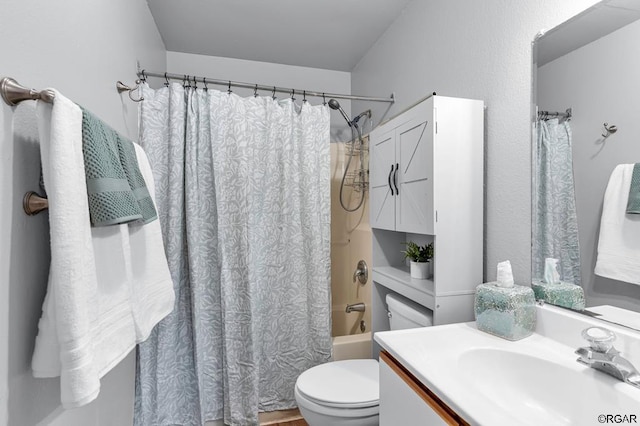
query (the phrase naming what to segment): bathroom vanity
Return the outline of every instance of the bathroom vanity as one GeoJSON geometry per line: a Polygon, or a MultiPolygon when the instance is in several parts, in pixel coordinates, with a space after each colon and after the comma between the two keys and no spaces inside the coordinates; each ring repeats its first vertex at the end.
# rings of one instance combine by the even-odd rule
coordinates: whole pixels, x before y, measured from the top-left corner
{"type": "Polygon", "coordinates": [[[595,326],[607,328],[616,334],[615,348],[636,367],[640,366],[640,333],[552,306],[537,306],[538,321],[536,332],[531,336],[515,342],[509,341],[478,331],[473,323],[462,323],[408,330],[376,333],[375,338],[383,350],[380,356],[380,425],[464,424],[497,426],[502,425],[586,425],[603,423],[601,415],[635,416],[636,421],[640,420],[640,389],[577,361],[576,349],[589,345],[580,335],[584,329],[595,326]]]}

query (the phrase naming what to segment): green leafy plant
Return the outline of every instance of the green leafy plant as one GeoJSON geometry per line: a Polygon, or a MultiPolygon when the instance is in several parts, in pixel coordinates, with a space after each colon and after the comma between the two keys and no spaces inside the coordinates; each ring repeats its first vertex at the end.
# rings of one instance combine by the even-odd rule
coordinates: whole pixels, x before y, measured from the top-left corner
{"type": "Polygon", "coordinates": [[[408,258],[414,262],[429,262],[433,258],[434,254],[434,248],[433,243],[421,246],[411,241],[407,242],[403,242],[406,246],[406,250],[401,251],[404,255],[404,259],[408,258]]]}

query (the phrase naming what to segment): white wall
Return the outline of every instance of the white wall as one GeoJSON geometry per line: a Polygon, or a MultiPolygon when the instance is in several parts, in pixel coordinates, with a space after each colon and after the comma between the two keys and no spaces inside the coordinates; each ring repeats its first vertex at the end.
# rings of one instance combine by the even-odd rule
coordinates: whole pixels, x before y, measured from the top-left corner
{"type": "Polygon", "coordinates": [[[612,170],[619,164],[640,162],[640,122],[637,115],[640,110],[640,98],[636,94],[640,93],[640,20],[621,29],[557,59],[541,67],[538,71],[538,104],[542,110],[563,111],[570,106],[574,110],[571,122],[573,147],[573,157],[581,259],[581,273],[587,298],[587,305],[612,304],[639,312],[640,287],[630,284],[593,275],[604,193],[612,170]],[[602,135],[604,122],[618,126],[619,131],[604,141],[602,135]]]}
{"type": "MultiPolygon", "coordinates": [[[[96,401],[79,409],[64,411],[60,408],[59,379],[34,379],[29,369],[40,311],[46,288],[49,259],[48,221],[46,213],[30,218],[22,212],[21,200],[26,190],[38,190],[39,154],[33,118],[33,102],[27,102],[14,109],[0,102],[0,293],[0,424],[5,425],[126,425],[132,422],[134,375],[134,356],[130,355],[102,380],[101,394],[96,401]]],[[[137,58],[145,66],[163,70],[166,65],[165,50],[145,1],[106,0],[89,2],[77,0],[60,2],[18,1],[1,3],[0,50],[2,57],[0,76],[10,76],[27,86],[38,88],[55,87],[71,99],[91,110],[117,130],[135,140],[137,136],[136,104],[117,94],[114,83],[118,80],[134,83],[137,58]]]]}
{"type": "MultiPolygon", "coordinates": [[[[538,30],[549,29],[595,3],[591,0],[562,1],[558,0],[523,0],[519,1],[497,0],[432,0],[414,0],[352,71],[352,93],[385,96],[395,91],[397,101],[387,112],[386,117],[394,115],[430,92],[436,91],[440,95],[482,99],[486,105],[485,172],[486,176],[485,215],[485,274],[487,280],[495,279],[497,261],[511,259],[516,281],[527,285],[530,278],[531,207],[530,196],[530,117],[531,83],[531,43],[538,30]]],[[[386,109],[385,105],[374,105],[374,117],[380,120],[386,109]]],[[[364,109],[361,103],[353,103],[354,110],[364,109]]]]}

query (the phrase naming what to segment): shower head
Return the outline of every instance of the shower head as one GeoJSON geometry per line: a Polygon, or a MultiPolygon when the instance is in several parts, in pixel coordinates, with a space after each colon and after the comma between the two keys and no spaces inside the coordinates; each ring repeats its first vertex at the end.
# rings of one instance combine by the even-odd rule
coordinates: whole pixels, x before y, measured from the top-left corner
{"type": "Polygon", "coordinates": [[[334,110],[338,110],[347,122],[350,127],[357,126],[354,122],[352,122],[344,110],[340,105],[338,101],[334,99],[330,99],[328,103],[329,107],[334,110]]]}

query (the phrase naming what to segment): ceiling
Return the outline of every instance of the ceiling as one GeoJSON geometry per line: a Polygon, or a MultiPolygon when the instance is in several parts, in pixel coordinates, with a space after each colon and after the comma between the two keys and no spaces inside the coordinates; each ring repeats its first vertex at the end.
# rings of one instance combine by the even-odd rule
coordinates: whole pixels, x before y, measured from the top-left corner
{"type": "Polygon", "coordinates": [[[187,1],[165,0],[147,0],[150,9],[167,50],[172,51],[207,55],[344,71],[351,71],[370,48],[402,12],[409,0],[193,0],[187,1]]]}

